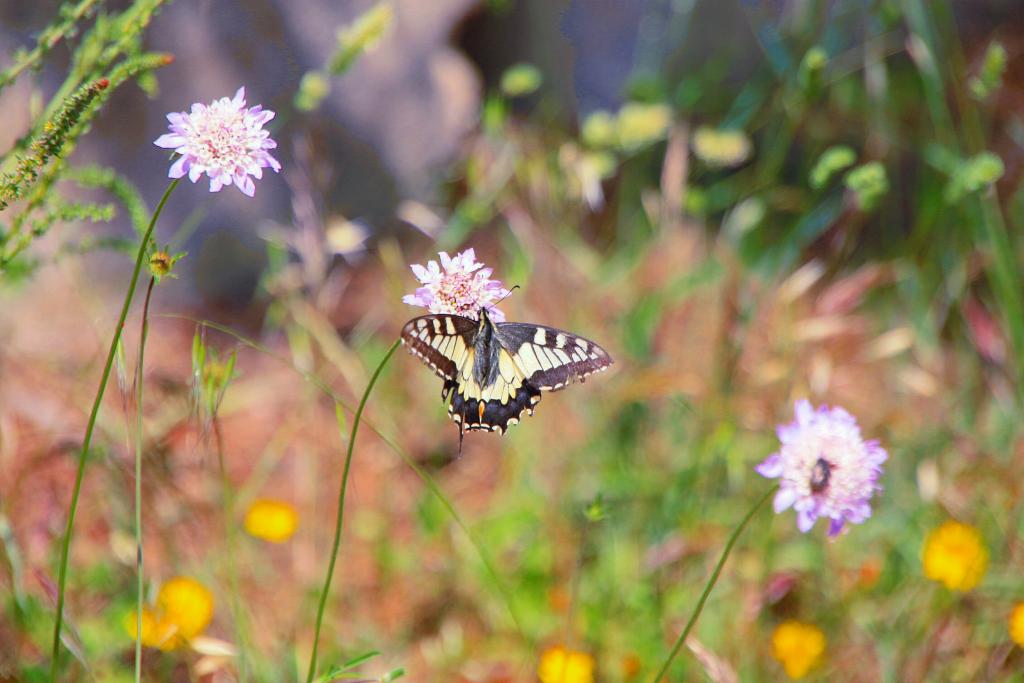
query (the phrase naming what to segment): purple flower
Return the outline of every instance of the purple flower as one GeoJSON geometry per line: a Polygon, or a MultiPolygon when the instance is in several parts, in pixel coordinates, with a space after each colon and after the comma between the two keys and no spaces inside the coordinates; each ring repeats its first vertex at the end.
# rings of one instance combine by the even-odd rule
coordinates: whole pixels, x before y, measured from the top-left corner
{"type": "Polygon", "coordinates": [[[854,417],[841,408],[822,406],[815,410],[807,400],[800,400],[795,403],[795,422],[776,428],[782,447],[757,466],[756,471],[767,478],[780,478],[779,490],[774,499],[776,514],[793,506],[797,514],[797,525],[801,532],[809,531],[819,516],[830,519],[829,536],[838,535],[846,522],[861,523],[871,516],[870,499],[881,487],[878,482],[887,453],[876,441],[864,441],[854,417]]]}
{"type": "Polygon", "coordinates": [[[181,178],[187,173],[190,180],[195,184],[204,172],[210,178],[210,192],[217,192],[224,186],[234,184],[246,195],[253,196],[256,188],[252,178],[260,179],[267,166],[278,173],[282,166],[268,151],[278,146],[263,127],[275,114],[259,105],[249,108],[245,108],[245,88],[238,89],[233,99],[221,98],[207,105],[194,102],[190,112],[169,113],[170,132],[159,137],[153,144],[163,148],[173,149],[180,155],[170,168],[168,177],[181,178]]]}
{"type": "Polygon", "coordinates": [[[493,271],[476,262],[473,248],[450,257],[445,251],[439,254],[441,265],[431,259],[426,267],[416,264],[411,265],[411,269],[422,285],[414,294],[403,296],[403,303],[425,307],[432,313],[446,313],[477,319],[480,309],[486,309],[491,319],[500,322],[505,320],[503,313],[494,304],[510,292],[502,286],[500,281],[489,279],[493,271]]]}

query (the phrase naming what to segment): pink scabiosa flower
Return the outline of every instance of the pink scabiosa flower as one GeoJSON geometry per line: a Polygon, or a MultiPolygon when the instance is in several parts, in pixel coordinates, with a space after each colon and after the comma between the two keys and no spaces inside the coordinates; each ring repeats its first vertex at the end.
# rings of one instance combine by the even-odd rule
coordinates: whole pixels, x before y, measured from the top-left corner
{"type": "Polygon", "coordinates": [[[153,144],[163,148],[172,149],[180,155],[170,168],[168,177],[181,178],[186,174],[195,184],[204,172],[210,179],[210,192],[217,192],[224,186],[234,184],[247,196],[253,196],[255,191],[253,178],[261,179],[264,168],[268,167],[279,173],[282,165],[267,151],[276,148],[276,143],[262,127],[276,115],[260,105],[245,108],[245,90],[242,86],[231,100],[225,96],[209,104],[193,103],[190,112],[179,112],[167,114],[170,132],[159,137],[153,144]]]}
{"type": "Polygon", "coordinates": [[[403,302],[410,305],[426,307],[433,314],[453,314],[477,320],[480,309],[486,309],[490,318],[497,322],[505,321],[504,314],[494,305],[510,292],[503,287],[500,281],[490,279],[493,270],[475,261],[475,250],[471,248],[452,257],[445,252],[439,252],[440,267],[436,261],[429,261],[426,267],[416,264],[411,265],[411,269],[422,285],[414,294],[403,296],[403,302]]]}
{"type": "Polygon", "coordinates": [[[837,536],[846,522],[861,523],[871,516],[870,499],[881,487],[878,482],[887,453],[876,441],[864,441],[855,418],[842,408],[822,406],[815,410],[806,399],[795,403],[795,422],[777,427],[777,432],[782,447],[757,466],[756,471],[767,478],[779,478],[779,490],[774,499],[774,508],[777,514],[793,506],[797,514],[797,526],[801,532],[808,532],[820,516],[830,519],[829,536],[837,536]]]}

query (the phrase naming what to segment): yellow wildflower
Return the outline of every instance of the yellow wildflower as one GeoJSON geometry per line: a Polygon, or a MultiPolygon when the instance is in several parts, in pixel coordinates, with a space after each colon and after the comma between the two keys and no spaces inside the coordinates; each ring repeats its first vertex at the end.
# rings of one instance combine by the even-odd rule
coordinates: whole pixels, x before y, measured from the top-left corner
{"type": "MultiPolygon", "coordinates": [[[[211,592],[199,582],[189,577],[175,577],[164,583],[159,592],[155,608],[143,607],[141,637],[143,645],[164,650],[172,650],[185,645],[187,641],[201,634],[211,621],[213,610],[213,598],[211,592]]],[[[136,611],[132,611],[126,618],[124,624],[126,630],[133,639],[137,633],[136,611]]]]}
{"type": "Polygon", "coordinates": [[[298,520],[298,514],[293,506],[284,501],[268,499],[258,499],[249,507],[244,520],[244,527],[251,536],[275,543],[282,543],[291,537],[297,528],[298,520]]]}
{"type": "Polygon", "coordinates": [[[776,627],[772,635],[772,656],[782,664],[787,675],[792,679],[800,679],[819,663],[825,651],[827,641],[823,632],[814,625],[792,620],[788,620],[776,627]]]}
{"type": "Polygon", "coordinates": [[[980,532],[975,527],[950,520],[931,532],[927,537],[922,554],[925,576],[942,583],[950,590],[961,591],[969,591],[978,585],[985,573],[988,561],[988,552],[983,542],[980,532]]]}
{"type": "Polygon", "coordinates": [[[538,671],[539,677],[542,683],[594,683],[594,660],[589,654],[568,650],[561,646],[555,646],[547,649],[542,655],[538,671]]]}
{"type": "Polygon", "coordinates": [[[213,610],[213,595],[201,582],[189,577],[180,576],[171,579],[163,584],[157,597],[157,608],[163,618],[177,625],[180,635],[188,639],[200,634],[211,621],[213,610]]]}
{"type": "MultiPolygon", "coordinates": [[[[144,605],[142,615],[141,642],[148,647],[159,647],[163,649],[172,649],[167,646],[174,634],[174,626],[167,623],[161,623],[152,609],[144,605]]],[[[136,610],[132,609],[124,618],[124,627],[129,636],[133,639],[138,635],[136,610]]]]}
{"type": "Polygon", "coordinates": [[[1020,646],[1024,648],[1024,602],[1018,602],[1011,613],[1009,620],[1009,632],[1012,640],[1020,646]]]}

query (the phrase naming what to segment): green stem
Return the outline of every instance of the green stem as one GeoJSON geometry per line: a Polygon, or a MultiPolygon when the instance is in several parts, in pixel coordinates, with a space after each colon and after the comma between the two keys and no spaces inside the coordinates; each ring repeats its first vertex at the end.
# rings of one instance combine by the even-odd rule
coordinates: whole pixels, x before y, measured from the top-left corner
{"type": "Polygon", "coordinates": [[[708,598],[717,581],[727,559],[732,549],[745,527],[756,512],[776,491],[779,487],[773,486],[752,506],[731,535],[709,579],[685,628],[676,641],[668,657],[652,682],[659,683],[665,675],[699,617],[708,598]]]}
{"type": "Polygon", "coordinates": [[[249,670],[247,650],[249,641],[249,630],[240,600],[239,577],[236,559],[237,545],[234,522],[235,508],[235,499],[226,467],[222,432],[218,416],[214,411],[212,422],[221,480],[227,562],[227,568],[230,598],[230,604],[238,642],[238,668],[241,682],[249,680],[249,670]]]}
{"type": "Polygon", "coordinates": [[[67,524],[63,539],[58,577],[58,590],[56,612],[51,653],[50,683],[56,683],[65,592],[67,568],[71,537],[86,463],[98,414],[111,372],[116,352],[135,291],[146,252],[158,218],[171,193],[180,181],[176,179],[171,182],[157,206],[140,244],[130,282],[114,332],[97,392],[91,410],[78,460],[77,470],[70,503],[67,524]]]}
{"type": "Polygon", "coordinates": [[[389,349],[372,375],[355,412],[351,433],[349,438],[339,494],[336,523],[331,555],[323,588],[321,592],[317,614],[313,644],[306,682],[312,683],[316,670],[318,646],[323,617],[339,550],[343,523],[344,505],[354,446],[362,414],[370,393],[387,363],[402,342],[397,338],[389,349]]]}
{"type": "Polygon", "coordinates": [[[145,344],[148,332],[148,318],[150,301],[156,278],[151,276],[146,292],[143,308],[135,385],[136,401],[135,446],[135,531],[137,551],[136,561],[137,577],[137,587],[135,661],[135,683],[141,683],[143,594],[144,590],[142,524],[141,504],[142,500],[141,484],[143,439],[143,376],[145,344]]]}

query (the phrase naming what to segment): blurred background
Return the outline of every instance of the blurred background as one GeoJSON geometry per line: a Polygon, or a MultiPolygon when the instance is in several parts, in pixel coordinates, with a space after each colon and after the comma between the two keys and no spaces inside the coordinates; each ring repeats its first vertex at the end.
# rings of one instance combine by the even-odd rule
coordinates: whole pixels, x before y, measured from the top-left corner
{"type": "MultiPolygon", "coordinates": [[[[175,192],[157,227],[157,240],[188,255],[155,290],[146,360],[144,499],[146,574],[153,596],[171,576],[193,576],[212,592],[211,643],[146,653],[147,681],[292,681],[305,672],[352,412],[375,366],[414,310],[400,301],[418,286],[408,266],[470,247],[515,293],[501,305],[509,319],[556,325],[600,342],[617,360],[612,372],[553,395],[508,435],[468,434],[462,458],[433,373],[403,351],[393,357],[371,399],[355,455],[340,560],[322,637],[323,668],[375,651],[367,678],[403,666],[409,681],[554,682],[540,665],[555,647],[583,653],[595,670],[566,681],[649,681],[678,635],[730,531],[768,485],[752,468],[777,447],[774,425],[791,420],[794,399],[845,406],[891,454],[874,518],[833,543],[763,509],[746,532],[669,680],[785,681],[770,635],[786,619],[815,623],[829,642],[812,681],[1020,681],[1024,656],[1006,631],[1007,614],[1021,597],[1024,328],[1021,228],[1024,224],[1024,8],[1018,0],[366,0],[152,1],[95,3],[41,62],[0,92],[0,150],[15,148],[40,122],[47,100],[78,72],[102,27],[145,3],[156,10],[136,49],[173,55],[175,61],[115,88],[70,156],[54,196],[114,205],[106,222],[50,220],[0,276],[0,681],[44,680],[52,621],[55,569],[80,440],[132,262],[140,204],[85,182],[72,170],[101,165],[130,181],[146,217],[167,184],[168,154],[151,143],[166,130],[166,114],[245,89],[248,101],[277,112],[270,127],[284,169],[259,181],[255,198],[186,183],[175,192]],[[927,531],[948,517],[980,528],[992,560],[982,585],[968,595],[953,595],[922,576],[920,553],[927,531]],[[296,535],[276,545],[240,531],[246,508],[261,497],[285,501],[299,514],[296,535]],[[195,398],[234,352],[238,355],[213,416],[195,398]],[[210,364],[196,363],[196,337],[210,364]]],[[[139,330],[137,304],[94,440],[71,557],[68,680],[131,681],[134,574],[131,376],[139,330]]],[[[0,67],[76,3],[14,1],[0,7],[0,67]]]]}

